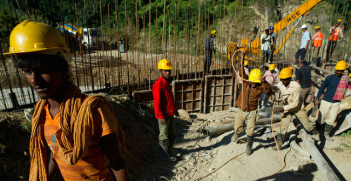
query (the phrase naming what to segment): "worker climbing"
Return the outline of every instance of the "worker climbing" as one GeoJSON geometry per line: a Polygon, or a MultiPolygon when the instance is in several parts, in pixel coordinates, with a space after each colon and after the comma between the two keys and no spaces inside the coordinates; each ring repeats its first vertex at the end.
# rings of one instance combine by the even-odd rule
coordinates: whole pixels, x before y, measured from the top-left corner
{"type": "Polygon", "coordinates": [[[158,119],[159,129],[160,132],[159,137],[159,143],[161,150],[160,159],[164,160],[169,162],[176,161],[176,157],[181,157],[180,153],[175,153],[177,152],[173,149],[175,142],[176,134],[173,115],[175,115],[175,106],[174,95],[173,97],[171,82],[172,84],[171,70],[173,69],[170,62],[165,59],[159,60],[158,66],[161,76],[154,84],[152,90],[154,101],[155,118],[158,119]]]}
{"type": "Polygon", "coordinates": [[[332,55],[337,45],[337,41],[339,40],[339,36],[340,36],[340,40],[343,40],[343,32],[341,27],[340,26],[340,25],[342,21],[341,19],[338,19],[334,26],[330,28],[330,35],[326,51],[326,62],[329,62],[330,58],[332,55]]]}
{"type": "Polygon", "coordinates": [[[279,75],[280,82],[277,84],[277,88],[280,90],[283,101],[283,107],[279,107],[275,108],[274,112],[278,112],[283,111],[283,114],[281,122],[280,131],[278,135],[276,136],[277,140],[277,145],[274,145],[273,150],[281,149],[285,139],[286,133],[293,115],[297,117],[302,124],[305,129],[311,134],[318,135],[318,133],[315,127],[313,122],[311,123],[308,119],[307,112],[303,109],[301,109],[303,102],[301,95],[301,89],[300,85],[296,82],[291,80],[292,74],[292,70],[288,68],[283,68],[279,75]]]}
{"type": "Polygon", "coordinates": [[[247,147],[245,152],[247,155],[251,155],[254,138],[254,129],[257,116],[257,108],[259,100],[261,93],[266,92],[269,96],[273,92],[270,84],[266,82],[264,77],[262,77],[262,73],[260,69],[253,69],[248,76],[242,72],[244,72],[243,64],[244,64],[245,51],[242,51],[241,56],[242,57],[238,67],[238,71],[242,73],[237,76],[243,77],[242,90],[236,102],[235,103],[237,107],[242,111],[235,121],[234,128],[235,132],[232,138],[232,142],[236,142],[240,136],[244,129],[245,121],[247,121],[247,127],[246,131],[247,137],[247,147]],[[249,81],[246,79],[249,78],[249,81]]]}
{"type": "Polygon", "coordinates": [[[342,75],[347,68],[347,63],[342,60],[336,63],[335,70],[335,74],[328,76],[324,81],[319,90],[316,98],[315,105],[318,105],[320,96],[321,96],[326,88],[327,89],[324,94],[323,100],[321,102],[320,106],[321,118],[318,123],[321,125],[325,125],[324,135],[326,140],[331,141],[335,141],[329,136],[334,126],[337,115],[339,111],[340,105],[341,100],[345,98],[345,95],[348,88],[348,82],[349,78],[348,75],[342,75]]]}
{"type": "Polygon", "coordinates": [[[210,73],[211,61],[213,53],[216,53],[216,50],[214,48],[214,39],[217,35],[217,34],[216,30],[212,30],[211,33],[211,34],[207,39],[206,37],[205,44],[205,50],[206,48],[205,55],[205,61],[204,65],[205,73],[210,73]]]}
{"type": "Polygon", "coordinates": [[[16,55],[16,59],[14,62],[15,67],[22,69],[28,81],[38,95],[40,100],[36,105],[35,111],[32,120],[32,130],[30,142],[30,149],[31,163],[29,180],[52,180],[57,177],[60,180],[112,180],[108,164],[111,167],[115,177],[119,180],[130,180],[129,174],[122,154],[126,154],[126,150],[123,131],[119,125],[115,116],[111,105],[104,97],[95,95],[89,96],[82,94],[80,89],[70,81],[69,69],[69,65],[67,61],[71,61],[71,57],[63,55],[69,50],[58,30],[43,23],[29,20],[25,20],[13,29],[10,36],[10,46],[8,54],[16,55]]]}

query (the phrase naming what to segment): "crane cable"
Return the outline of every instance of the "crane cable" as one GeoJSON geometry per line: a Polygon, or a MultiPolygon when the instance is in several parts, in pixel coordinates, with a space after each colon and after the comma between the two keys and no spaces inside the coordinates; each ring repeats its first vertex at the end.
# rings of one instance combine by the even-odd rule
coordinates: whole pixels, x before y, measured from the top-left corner
{"type": "MultiPolygon", "coordinates": [[[[278,145],[273,129],[273,119],[275,103],[275,95],[273,94],[274,95],[274,99],[273,103],[271,121],[271,127],[274,140],[277,147],[277,149],[284,165],[283,166],[279,171],[266,178],[265,180],[267,180],[277,174],[283,169],[285,168],[286,164],[278,146],[278,145]]],[[[252,81],[243,78],[243,70],[242,73],[241,71],[242,75],[241,77],[236,69],[235,70],[234,60],[233,58],[237,51],[245,52],[243,50],[239,49],[232,54],[231,58],[233,70],[240,80],[250,82],[255,80],[250,80],[252,81]]],[[[233,157],[223,164],[213,171],[205,175],[194,180],[195,181],[203,179],[212,174],[221,168],[232,160],[241,155],[245,153],[243,152],[233,157]]],[[[240,108],[240,118],[237,124],[236,125],[234,134],[238,133],[237,132],[238,126],[240,125],[242,114],[243,111],[240,108]]],[[[243,100],[243,83],[242,85],[241,91],[242,99],[243,100]]],[[[242,64],[244,57],[243,55],[241,58],[240,64],[242,64]]],[[[265,78],[267,76],[271,76],[273,75],[266,75],[266,76],[262,76],[261,78],[265,78]]],[[[241,107],[243,107],[243,102],[242,100],[241,103],[241,107]]],[[[274,81],[276,79],[273,79],[273,83],[274,81]]],[[[254,79],[257,80],[261,80],[259,79],[254,79]]]]}

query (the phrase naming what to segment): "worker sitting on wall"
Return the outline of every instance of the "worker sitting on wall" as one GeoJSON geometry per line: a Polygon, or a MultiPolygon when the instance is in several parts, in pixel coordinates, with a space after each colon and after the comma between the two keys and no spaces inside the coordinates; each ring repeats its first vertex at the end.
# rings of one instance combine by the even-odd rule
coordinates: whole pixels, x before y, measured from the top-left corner
{"type": "Polygon", "coordinates": [[[126,150],[123,131],[119,125],[108,100],[100,96],[95,95],[89,96],[83,94],[79,88],[70,81],[69,72],[69,56],[63,55],[69,50],[63,38],[57,30],[50,26],[40,22],[35,21],[25,20],[14,28],[10,36],[10,50],[7,54],[17,55],[14,65],[23,70],[28,81],[41,99],[37,104],[32,120],[32,130],[29,149],[31,157],[31,163],[29,180],[52,180],[56,177],[60,180],[102,180],[113,180],[109,170],[109,164],[117,180],[130,180],[122,154],[126,154],[126,150]]]}
{"type": "Polygon", "coordinates": [[[274,112],[284,111],[281,122],[280,133],[276,136],[277,140],[277,144],[273,148],[275,151],[278,147],[280,150],[284,142],[287,130],[290,122],[294,114],[299,120],[305,129],[311,133],[313,129],[313,134],[318,135],[318,132],[315,128],[315,124],[309,121],[306,111],[303,109],[301,109],[303,102],[301,95],[301,89],[300,85],[296,82],[291,80],[292,74],[292,70],[288,68],[281,69],[279,76],[280,81],[277,85],[277,88],[280,90],[283,101],[284,106],[275,108],[274,112]]]}
{"type": "Polygon", "coordinates": [[[305,60],[305,55],[307,51],[310,40],[310,35],[308,31],[307,30],[307,25],[305,24],[303,24],[301,28],[303,33],[302,32],[301,44],[299,49],[296,53],[295,56],[295,60],[297,65],[299,64],[299,60],[305,60]]]}
{"type": "MultiPolygon", "coordinates": [[[[266,82],[267,82],[273,87],[274,82],[277,81],[279,82],[279,77],[278,79],[279,72],[274,63],[269,66],[269,70],[266,71],[264,75],[265,77],[266,82]]],[[[269,97],[266,93],[262,93],[261,95],[260,102],[261,109],[264,109],[268,107],[268,101],[269,97]]]]}
{"type": "Polygon", "coordinates": [[[214,48],[214,39],[217,35],[216,30],[213,30],[212,29],[211,34],[207,39],[206,37],[205,44],[205,50],[206,48],[205,55],[205,64],[204,62],[205,70],[205,74],[210,73],[210,69],[212,56],[213,53],[217,53],[216,52],[214,48]]]}
{"type": "Polygon", "coordinates": [[[174,144],[175,144],[176,134],[173,115],[175,115],[175,101],[173,96],[171,82],[172,84],[171,70],[173,69],[169,61],[163,58],[158,64],[158,68],[160,72],[161,76],[155,83],[152,89],[154,101],[155,118],[158,119],[160,133],[159,136],[159,144],[162,149],[160,155],[160,159],[170,162],[172,161],[176,161],[176,157],[180,157],[181,155],[173,150],[174,144]]]}
{"type": "Polygon", "coordinates": [[[335,25],[336,26],[331,27],[330,30],[330,35],[329,40],[327,45],[326,54],[326,62],[329,62],[330,57],[332,56],[333,52],[335,49],[337,45],[337,41],[339,40],[339,35],[340,37],[340,39],[343,40],[343,32],[341,27],[340,26],[342,20],[340,19],[338,19],[335,25]]]}
{"type": "Polygon", "coordinates": [[[324,81],[319,90],[316,98],[315,105],[319,105],[319,98],[324,91],[326,87],[327,88],[320,106],[321,118],[318,122],[322,125],[325,121],[325,126],[324,135],[326,140],[331,141],[335,141],[330,137],[330,133],[335,125],[335,121],[337,117],[339,111],[340,105],[341,100],[345,97],[348,86],[348,82],[349,78],[347,75],[342,75],[347,67],[347,63],[342,60],[336,64],[335,69],[335,74],[328,76],[324,81]],[[329,113],[329,118],[328,116],[329,113]]]}
{"type": "Polygon", "coordinates": [[[263,91],[269,95],[273,92],[270,84],[265,81],[264,77],[262,77],[262,73],[260,69],[253,69],[248,76],[242,73],[244,70],[243,66],[244,62],[245,52],[241,53],[242,58],[239,64],[238,70],[241,72],[240,77],[244,78],[242,90],[236,102],[236,106],[242,111],[239,113],[234,126],[234,130],[236,130],[232,138],[232,142],[236,142],[239,138],[239,134],[243,132],[245,124],[245,121],[247,121],[247,127],[246,131],[247,137],[247,142],[246,155],[250,155],[252,151],[252,147],[254,139],[254,129],[257,116],[257,108],[260,96],[263,91]],[[245,80],[249,77],[249,81],[245,80]]]}
{"type": "Polygon", "coordinates": [[[262,60],[261,68],[264,67],[265,60],[267,59],[268,61],[268,63],[270,63],[270,59],[269,55],[272,55],[271,51],[271,47],[273,44],[273,40],[272,36],[269,35],[269,29],[266,29],[264,34],[262,34],[260,39],[261,43],[262,60]]]}
{"type": "Polygon", "coordinates": [[[316,26],[315,29],[315,34],[312,38],[313,44],[312,43],[313,49],[313,53],[312,58],[313,56],[312,63],[317,64],[317,61],[321,45],[322,45],[323,35],[320,31],[320,26],[316,26]]]}

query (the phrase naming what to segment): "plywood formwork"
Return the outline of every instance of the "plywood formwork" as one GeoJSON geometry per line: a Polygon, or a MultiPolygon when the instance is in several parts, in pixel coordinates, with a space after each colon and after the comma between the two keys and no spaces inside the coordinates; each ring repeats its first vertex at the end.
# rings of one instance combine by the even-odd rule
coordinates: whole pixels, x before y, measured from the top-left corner
{"type": "Polygon", "coordinates": [[[187,80],[179,80],[173,81],[173,91],[175,99],[175,106],[176,110],[180,109],[184,109],[190,113],[200,113],[202,112],[203,92],[203,79],[191,79],[187,80]]]}
{"type": "Polygon", "coordinates": [[[143,90],[141,91],[133,91],[132,95],[134,99],[137,103],[144,103],[153,102],[153,97],[152,90],[143,90]]]}
{"type": "Polygon", "coordinates": [[[210,75],[205,77],[205,88],[204,109],[204,113],[209,113],[218,111],[227,110],[231,107],[233,106],[234,88],[235,83],[234,80],[235,80],[233,75],[210,75]]]}

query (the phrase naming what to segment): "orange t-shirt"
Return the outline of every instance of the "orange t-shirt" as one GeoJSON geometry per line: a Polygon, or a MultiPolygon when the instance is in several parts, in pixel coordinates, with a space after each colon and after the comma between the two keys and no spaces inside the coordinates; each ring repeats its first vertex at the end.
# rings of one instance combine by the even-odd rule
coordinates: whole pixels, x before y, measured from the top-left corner
{"type": "Polygon", "coordinates": [[[59,157],[60,153],[60,147],[55,136],[55,133],[59,126],[60,122],[60,113],[58,112],[52,120],[52,118],[49,109],[49,104],[45,105],[46,117],[44,128],[45,139],[52,152],[54,158],[58,166],[62,176],[65,181],[95,180],[102,180],[107,181],[111,180],[111,176],[108,168],[108,164],[106,156],[103,152],[99,142],[101,137],[112,133],[117,131],[117,123],[113,121],[115,115],[111,112],[106,104],[102,103],[98,103],[95,108],[94,113],[94,139],[88,153],[85,157],[81,159],[74,165],[68,165],[61,161],[59,157]]]}

